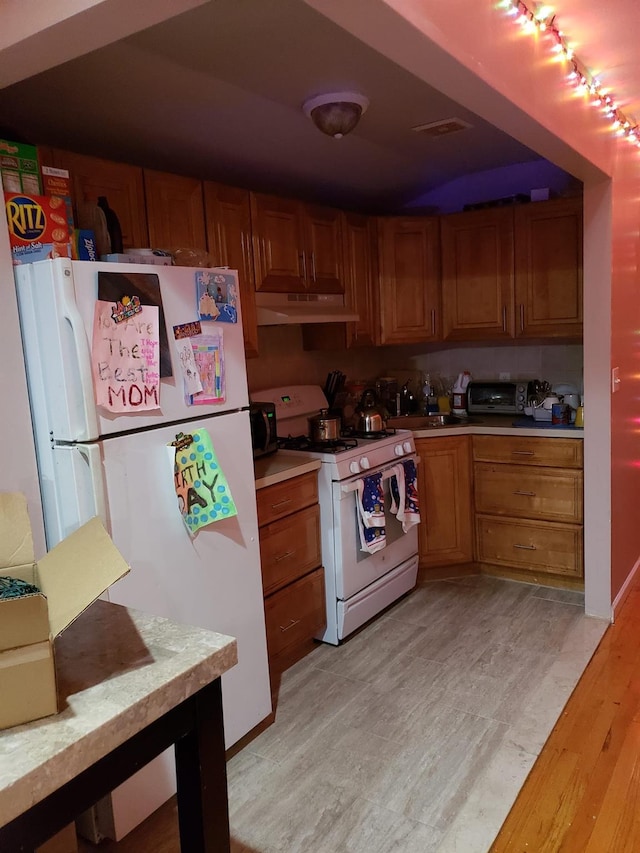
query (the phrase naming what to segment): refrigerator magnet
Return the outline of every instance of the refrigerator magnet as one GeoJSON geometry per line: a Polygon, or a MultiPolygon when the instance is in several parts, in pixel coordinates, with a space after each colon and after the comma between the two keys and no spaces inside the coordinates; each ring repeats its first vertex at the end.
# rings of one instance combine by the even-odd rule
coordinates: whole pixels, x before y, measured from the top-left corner
{"type": "Polygon", "coordinates": [[[195,275],[198,316],[200,320],[233,323],[237,323],[237,289],[236,280],[234,275],[204,270],[198,270],[195,275]]]}
{"type": "Polygon", "coordinates": [[[180,513],[187,528],[192,536],[201,528],[238,514],[227,479],[219,463],[209,435],[206,429],[199,429],[191,435],[179,434],[171,445],[174,449],[174,486],[180,513]]]}

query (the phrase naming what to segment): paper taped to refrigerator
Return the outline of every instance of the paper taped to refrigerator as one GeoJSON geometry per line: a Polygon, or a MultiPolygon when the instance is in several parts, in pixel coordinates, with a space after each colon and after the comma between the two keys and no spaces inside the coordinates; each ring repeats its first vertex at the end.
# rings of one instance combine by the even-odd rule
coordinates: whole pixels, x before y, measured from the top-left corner
{"type": "Polygon", "coordinates": [[[201,528],[223,519],[238,515],[227,479],[219,463],[209,435],[206,429],[200,429],[191,435],[179,434],[171,445],[174,449],[174,485],[180,512],[190,533],[194,534],[201,528]]]}
{"type": "Polygon", "coordinates": [[[134,299],[125,297],[116,303],[96,301],[95,308],[92,347],[92,367],[96,404],[112,412],[127,413],[158,409],[160,405],[159,338],[159,312],[157,306],[142,305],[134,299]]]}
{"type": "Polygon", "coordinates": [[[213,321],[231,323],[237,323],[237,295],[235,275],[218,271],[201,270],[196,273],[196,295],[199,319],[206,321],[213,321]]]}

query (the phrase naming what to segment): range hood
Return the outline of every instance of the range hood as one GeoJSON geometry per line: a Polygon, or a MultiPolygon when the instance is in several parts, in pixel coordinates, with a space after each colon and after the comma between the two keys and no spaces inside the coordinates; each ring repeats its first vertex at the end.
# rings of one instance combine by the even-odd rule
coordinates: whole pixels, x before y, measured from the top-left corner
{"type": "Polygon", "coordinates": [[[257,324],[261,326],[317,323],[354,322],[359,320],[359,315],[351,309],[345,307],[343,294],[285,294],[263,293],[257,292],[256,296],[257,324]]]}

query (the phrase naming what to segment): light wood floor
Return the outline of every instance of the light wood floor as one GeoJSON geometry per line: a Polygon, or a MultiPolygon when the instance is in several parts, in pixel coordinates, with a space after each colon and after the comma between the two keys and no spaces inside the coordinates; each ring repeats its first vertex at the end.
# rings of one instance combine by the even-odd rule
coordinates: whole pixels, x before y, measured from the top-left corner
{"type": "MultiPolygon", "coordinates": [[[[607,625],[584,616],[581,595],[484,577],[435,582],[420,588],[339,648],[322,645],[284,674],[275,723],[228,763],[230,815],[234,853],[484,853],[489,849],[607,625]]],[[[586,814],[600,792],[606,824],[619,785],[616,760],[608,767],[611,790],[590,772],[586,799],[579,803],[578,743],[592,760],[611,761],[606,743],[631,765],[628,739],[640,735],[633,711],[622,714],[619,733],[606,738],[615,708],[620,708],[640,646],[640,592],[634,592],[629,604],[636,602],[635,632],[629,657],[616,647],[611,653],[621,673],[612,680],[599,653],[584,675],[588,696],[574,712],[577,722],[569,727],[573,748],[546,747],[538,763],[546,767],[543,785],[536,768],[522,794],[529,802],[519,813],[519,800],[492,850],[616,852],[640,847],[557,846],[559,829],[574,811],[593,834],[601,821],[586,814]],[[592,737],[600,745],[589,748],[592,737]]],[[[172,800],[120,843],[100,844],[98,853],[176,853],[178,846],[175,804],[172,800]]],[[[610,646],[621,625],[617,623],[601,646],[610,646]]],[[[634,770],[621,777],[625,789],[634,770]]],[[[640,697],[640,676],[632,697],[640,697]]]]}
{"type": "Polygon", "coordinates": [[[612,627],[608,630],[554,729],[491,849],[491,853],[507,851],[535,851],[539,853],[638,853],[640,849],[640,579],[636,579],[612,627]]]}

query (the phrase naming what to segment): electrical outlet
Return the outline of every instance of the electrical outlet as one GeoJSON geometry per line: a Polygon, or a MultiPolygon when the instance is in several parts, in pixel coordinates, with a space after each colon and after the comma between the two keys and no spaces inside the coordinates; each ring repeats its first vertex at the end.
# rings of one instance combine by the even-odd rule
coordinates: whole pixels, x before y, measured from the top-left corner
{"type": "Polygon", "coordinates": [[[510,381],[511,376],[510,372],[500,372],[499,375],[499,380],[502,381],[510,381]]]}

